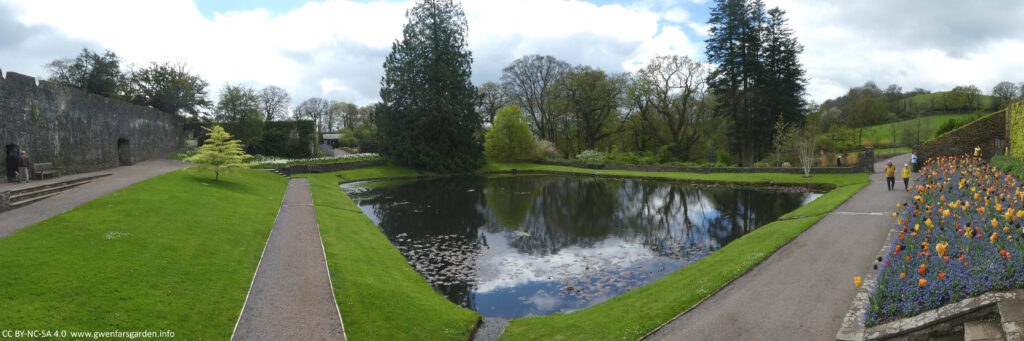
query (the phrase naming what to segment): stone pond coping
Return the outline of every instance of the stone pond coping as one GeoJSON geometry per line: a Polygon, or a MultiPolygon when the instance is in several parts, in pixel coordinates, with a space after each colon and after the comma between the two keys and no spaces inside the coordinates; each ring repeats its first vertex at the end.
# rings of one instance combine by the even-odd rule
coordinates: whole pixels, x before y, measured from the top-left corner
{"type": "MultiPolygon", "coordinates": [[[[865,276],[861,285],[836,335],[836,340],[841,341],[881,340],[897,338],[921,339],[953,333],[966,322],[994,316],[997,305],[1002,318],[1002,325],[1008,340],[1021,340],[1021,332],[1024,325],[1024,290],[1019,289],[986,293],[978,296],[968,298],[910,317],[866,328],[864,320],[869,304],[869,298],[877,284],[877,270],[871,270],[865,276]]],[[[878,253],[875,265],[880,263],[877,259],[884,259],[885,254],[889,253],[892,238],[896,231],[893,227],[889,232],[884,245],[878,253]]]]}
{"type": "Polygon", "coordinates": [[[358,161],[341,163],[325,164],[298,165],[276,168],[287,176],[294,174],[313,173],[324,173],[345,170],[367,167],[383,165],[387,164],[387,160],[366,160],[364,161],[358,161]]]}

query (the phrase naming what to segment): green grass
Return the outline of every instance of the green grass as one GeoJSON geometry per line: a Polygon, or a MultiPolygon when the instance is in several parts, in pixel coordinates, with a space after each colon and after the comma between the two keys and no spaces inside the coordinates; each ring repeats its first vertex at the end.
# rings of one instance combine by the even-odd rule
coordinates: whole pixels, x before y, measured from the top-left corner
{"type": "MultiPolygon", "coordinates": [[[[720,173],[716,174],[603,170],[523,163],[513,164],[490,163],[479,172],[506,172],[511,170],[585,174],[600,173],[605,175],[695,181],[718,181],[763,184],[823,184],[837,187],[816,200],[740,238],[708,256],[650,284],[595,306],[572,313],[513,319],[502,339],[558,340],[563,339],[637,339],[694,305],[757,264],[773,252],[808,228],[867,184],[868,174],[813,174],[809,179],[797,174],[757,173],[720,173]]],[[[310,175],[318,217],[334,284],[349,335],[353,339],[465,339],[477,315],[453,304],[434,292],[422,277],[411,268],[380,231],[337,186],[338,181],[420,176],[415,170],[390,165],[310,175]],[[441,333],[442,326],[456,333],[441,333]],[[386,281],[390,285],[380,286],[381,281],[386,281]]]]}
{"type": "MultiPolygon", "coordinates": [[[[916,118],[892,123],[888,123],[865,127],[863,133],[862,141],[870,141],[875,147],[879,147],[882,140],[888,140],[890,145],[899,142],[901,132],[905,126],[915,127],[918,123],[916,118]],[[895,140],[893,134],[893,126],[895,126],[895,140]]],[[[925,116],[921,116],[921,137],[922,141],[928,141],[935,138],[935,133],[941,125],[950,119],[960,119],[972,115],[965,113],[957,113],[953,114],[944,114],[925,116]]]]}
{"type": "MultiPolygon", "coordinates": [[[[409,265],[404,257],[338,186],[339,178],[332,174],[310,174],[305,176],[309,178],[314,199],[317,217],[332,281],[349,340],[466,340],[480,317],[476,312],[460,307],[433,290],[426,280],[409,265]]],[[[391,166],[384,166],[347,171],[346,175],[356,178],[416,175],[415,172],[391,166]]]]}
{"type": "Polygon", "coordinates": [[[229,339],[239,315],[264,246],[274,222],[287,182],[279,176],[270,173],[244,170],[214,182],[211,175],[197,175],[176,171],[141,182],[24,229],[0,240],[0,329],[62,329],[70,331],[171,330],[178,339],[229,339]]]}

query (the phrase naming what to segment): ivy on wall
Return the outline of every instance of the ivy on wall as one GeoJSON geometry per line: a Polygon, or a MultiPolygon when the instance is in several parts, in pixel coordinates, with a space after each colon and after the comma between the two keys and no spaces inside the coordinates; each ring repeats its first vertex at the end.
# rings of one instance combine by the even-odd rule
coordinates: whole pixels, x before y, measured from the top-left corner
{"type": "Polygon", "coordinates": [[[1024,158],[1024,101],[1019,101],[1012,104],[1007,107],[1007,113],[1008,138],[1010,142],[1010,155],[1019,158],[1024,158]]]}

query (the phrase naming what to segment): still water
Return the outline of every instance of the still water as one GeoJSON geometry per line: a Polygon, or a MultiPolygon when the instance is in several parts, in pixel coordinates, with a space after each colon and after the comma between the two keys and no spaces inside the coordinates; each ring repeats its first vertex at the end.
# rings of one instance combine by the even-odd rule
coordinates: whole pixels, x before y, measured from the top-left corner
{"type": "Polygon", "coordinates": [[[549,175],[485,176],[460,176],[425,179],[352,183],[342,186],[371,220],[382,228],[387,237],[427,281],[452,301],[475,310],[485,316],[507,318],[572,311],[591,306],[655,280],[705,256],[737,238],[820,196],[800,189],[757,189],[707,186],[656,181],[549,175]]]}

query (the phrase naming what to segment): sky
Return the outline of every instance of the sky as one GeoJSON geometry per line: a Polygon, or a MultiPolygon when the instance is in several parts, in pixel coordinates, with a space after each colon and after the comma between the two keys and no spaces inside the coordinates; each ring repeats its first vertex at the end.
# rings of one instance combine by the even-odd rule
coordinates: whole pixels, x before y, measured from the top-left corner
{"type": "MultiPolygon", "coordinates": [[[[214,101],[224,84],[243,85],[259,88],[274,84],[290,91],[294,104],[313,96],[363,105],[377,101],[383,62],[407,20],[404,16],[412,1],[380,0],[272,1],[178,0],[156,1],[112,0],[82,1],[0,0],[0,70],[46,78],[45,64],[55,59],[75,57],[83,48],[114,51],[130,64],[140,68],[152,62],[185,61],[193,71],[211,83],[210,96],[214,101]]],[[[903,0],[826,1],[814,0],[765,0],[768,6],[783,8],[799,41],[806,48],[800,58],[808,74],[807,98],[819,102],[844,94],[850,88],[872,80],[881,87],[898,83],[906,92],[917,87],[939,92],[960,85],[976,85],[987,94],[998,81],[1024,82],[1024,31],[1016,26],[1024,20],[1024,1],[903,0]]],[[[703,60],[710,0],[462,0],[469,27],[468,44],[474,58],[472,79],[475,84],[499,80],[502,69],[515,59],[528,54],[550,55],[573,64],[583,64],[613,72],[636,71],[654,56],[675,54],[703,60]]]]}

